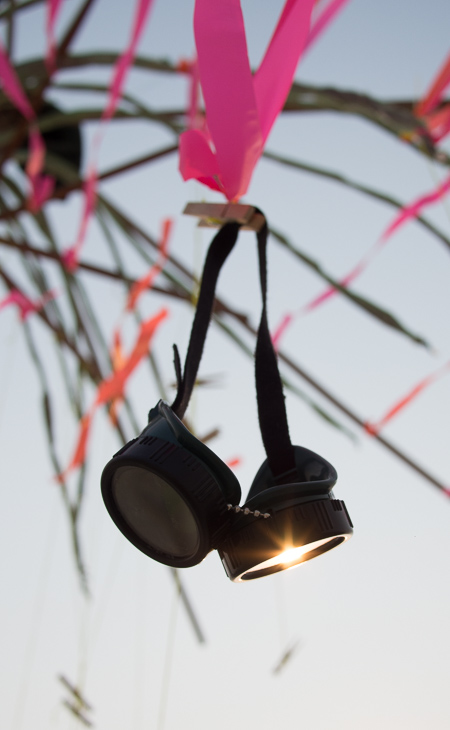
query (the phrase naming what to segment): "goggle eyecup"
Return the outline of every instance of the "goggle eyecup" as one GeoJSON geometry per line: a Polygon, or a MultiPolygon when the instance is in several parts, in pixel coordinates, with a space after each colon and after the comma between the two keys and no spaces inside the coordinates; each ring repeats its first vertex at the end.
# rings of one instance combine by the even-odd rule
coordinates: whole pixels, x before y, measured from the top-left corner
{"type": "Polygon", "coordinates": [[[333,498],[332,489],[337,479],[337,473],[333,466],[319,455],[301,446],[294,446],[298,481],[277,486],[267,459],[261,466],[254,480],[245,503],[235,517],[228,533],[218,549],[226,574],[234,582],[248,581],[296,566],[330,550],[348,539],[353,534],[353,526],[344,503],[333,498]],[[268,514],[268,518],[261,517],[268,514]]]}
{"type": "MultiPolygon", "coordinates": [[[[133,439],[112,458],[103,471],[101,483],[102,493],[106,508],[118,528],[138,549],[159,562],[175,567],[191,567],[199,563],[220,542],[230,525],[232,516],[227,508],[230,500],[239,502],[241,493],[238,481],[233,473],[208,447],[193,436],[165,402],[161,401],[150,413],[150,422],[137,439],[133,439]],[[157,545],[151,534],[156,525],[150,520],[147,530],[140,515],[147,511],[152,503],[157,504],[166,516],[167,527],[176,531],[185,529],[192,537],[186,546],[185,554],[173,554],[157,545]],[[164,497],[162,483],[171,497],[164,497]],[[127,505],[131,497],[134,501],[132,508],[127,505]],[[140,483],[138,494],[135,486],[137,479],[140,483]],[[192,535],[196,529],[197,535],[196,540],[192,535]]],[[[178,553],[183,553],[183,546],[179,545],[178,553]]]]}

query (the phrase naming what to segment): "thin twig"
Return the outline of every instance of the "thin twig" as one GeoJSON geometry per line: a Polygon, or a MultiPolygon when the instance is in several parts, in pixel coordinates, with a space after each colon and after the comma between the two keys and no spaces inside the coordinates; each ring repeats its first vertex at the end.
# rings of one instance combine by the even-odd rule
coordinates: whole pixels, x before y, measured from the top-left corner
{"type": "Polygon", "coordinates": [[[67,54],[67,50],[74,39],[94,1],[95,0],[85,0],[85,1],[72,21],[56,51],[56,65],[58,68],[67,54]]]}

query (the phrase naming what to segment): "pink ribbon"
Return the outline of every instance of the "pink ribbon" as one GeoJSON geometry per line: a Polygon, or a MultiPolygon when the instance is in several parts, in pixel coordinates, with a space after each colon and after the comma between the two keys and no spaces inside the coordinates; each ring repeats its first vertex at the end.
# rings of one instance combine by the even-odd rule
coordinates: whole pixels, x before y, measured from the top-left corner
{"type": "Polygon", "coordinates": [[[26,167],[26,171],[31,185],[31,191],[28,202],[28,207],[35,213],[51,195],[54,185],[54,179],[48,176],[41,175],[45,160],[45,145],[37,126],[37,121],[35,112],[23,90],[14,69],[11,64],[4,48],[0,42],[0,83],[5,94],[29,123],[29,156],[26,167]]]}
{"type": "Polygon", "coordinates": [[[103,121],[111,119],[115,111],[118,102],[121,96],[123,88],[129,68],[133,61],[137,46],[148,16],[149,11],[152,5],[154,0],[138,0],[136,8],[132,31],[130,41],[128,47],[116,63],[110,89],[109,100],[102,116],[103,121]]]}
{"type": "Polygon", "coordinates": [[[387,240],[392,234],[396,230],[402,225],[413,218],[417,216],[429,205],[440,201],[450,189],[450,176],[439,185],[435,190],[422,196],[407,207],[403,208],[393,221],[388,227],[382,235],[382,239],[387,240]]]}
{"type": "Polygon", "coordinates": [[[92,159],[89,166],[89,172],[84,187],[85,196],[82,217],[77,238],[74,244],[62,254],[62,259],[67,269],[72,272],[76,270],[80,252],[84,242],[89,222],[95,208],[98,177],[97,170],[99,149],[105,132],[105,124],[113,117],[122,93],[128,71],[133,61],[137,46],[145,25],[149,12],[154,0],[137,0],[131,36],[128,46],[115,65],[106,106],[102,114],[100,126],[94,138],[93,145],[92,159]]]}
{"type": "Polygon", "coordinates": [[[14,69],[11,65],[9,59],[5,50],[0,41],[0,80],[4,92],[15,106],[29,122],[35,121],[35,113],[31,105],[22,88],[14,69]]]}
{"type": "Polygon", "coordinates": [[[445,90],[450,83],[450,54],[449,54],[423,99],[417,104],[414,111],[417,116],[424,116],[435,108],[441,100],[445,90]]]}
{"type": "Polygon", "coordinates": [[[418,117],[422,117],[424,121],[429,133],[435,144],[442,140],[450,131],[450,104],[442,109],[435,110],[442,100],[444,92],[450,83],[450,54],[449,54],[427,92],[423,98],[415,107],[414,112],[418,117]]]}
{"type": "Polygon", "coordinates": [[[376,435],[385,425],[408,405],[422,392],[431,385],[450,371],[450,361],[439,369],[422,380],[415,386],[403,397],[393,405],[381,419],[376,423],[365,423],[366,431],[372,435],[376,435]]]}
{"type": "Polygon", "coordinates": [[[333,20],[335,16],[349,0],[332,0],[327,6],[320,11],[317,17],[313,16],[310,31],[303,50],[303,54],[313,44],[329,23],[333,20]]]}
{"type": "Polygon", "coordinates": [[[230,200],[238,200],[247,190],[255,166],[262,153],[265,141],[290,89],[295,70],[307,38],[314,0],[287,0],[265,55],[254,78],[250,70],[243,19],[239,0],[222,0],[216,3],[209,0],[195,0],[194,26],[200,77],[206,110],[207,129],[186,131],[180,137],[180,170],[184,179],[197,179],[212,189],[221,191],[230,200]]]}
{"type": "Polygon", "coordinates": [[[235,458],[231,458],[226,461],[227,466],[231,469],[234,469],[242,465],[242,458],[240,457],[233,457],[235,458]]]}
{"type": "Polygon", "coordinates": [[[61,254],[61,259],[65,268],[72,273],[78,268],[79,257],[86,235],[89,221],[95,209],[96,202],[97,180],[97,173],[95,167],[91,166],[83,186],[84,196],[84,200],[83,213],[76,241],[74,245],[61,254]]]}
{"type": "Polygon", "coordinates": [[[196,79],[191,76],[191,101],[189,107],[189,130],[180,136],[180,171],[184,179],[196,179],[212,189],[220,191],[230,200],[237,200],[247,192],[253,171],[261,155],[269,133],[288,95],[300,56],[317,38],[348,0],[331,0],[320,13],[309,30],[314,0],[287,0],[264,57],[256,73],[252,76],[248,58],[244,24],[239,0],[222,0],[216,3],[209,0],[196,0],[194,19],[194,26],[200,79],[206,108],[206,124],[199,128],[198,119],[192,110],[196,108],[195,89],[196,79]]]}
{"type": "Polygon", "coordinates": [[[428,131],[435,144],[441,141],[450,131],[450,104],[448,104],[441,109],[429,113],[423,118],[428,131]]]}
{"type": "Polygon", "coordinates": [[[62,4],[62,0],[47,0],[46,5],[46,25],[47,43],[46,66],[50,76],[53,72],[55,67],[56,57],[55,27],[57,18],[62,4]]]}
{"type": "Polygon", "coordinates": [[[40,298],[34,301],[30,299],[19,290],[12,290],[4,299],[0,301],[0,309],[1,309],[9,305],[16,305],[19,310],[21,320],[25,321],[30,314],[40,311],[45,305],[45,304],[56,296],[55,290],[48,291],[40,298]]]}
{"type": "Polygon", "coordinates": [[[151,342],[158,328],[168,315],[168,309],[162,308],[156,315],[141,323],[137,339],[130,355],[122,360],[120,367],[98,385],[96,397],[91,409],[81,418],[77,443],[71,460],[68,466],[63,472],[56,476],[56,480],[60,483],[64,482],[70,472],[81,466],[85,462],[89,434],[94,414],[98,407],[110,401],[114,402],[124,397],[126,383],[143,358],[148,353],[151,342]]]}
{"type": "Polygon", "coordinates": [[[29,130],[29,155],[25,170],[30,182],[32,191],[28,204],[29,209],[33,212],[37,212],[50,197],[54,189],[55,181],[51,176],[42,174],[45,162],[45,154],[46,152],[44,140],[36,127],[32,126],[29,130]]]}
{"type": "MultiPolygon", "coordinates": [[[[411,204],[403,208],[394,219],[381,236],[352,270],[339,281],[339,285],[347,287],[363,272],[382,249],[395,231],[409,220],[418,216],[428,205],[438,202],[450,191],[450,176],[433,191],[422,196],[411,204]]],[[[310,312],[339,292],[332,285],[296,312],[285,315],[271,337],[275,347],[279,347],[281,338],[295,317],[310,312]]]]}
{"type": "Polygon", "coordinates": [[[152,288],[155,279],[163,269],[168,256],[168,246],[173,224],[173,219],[168,218],[163,220],[162,225],[162,230],[158,250],[158,257],[156,262],[149,270],[147,274],[133,284],[129,292],[126,305],[126,311],[130,312],[135,309],[138,301],[143,292],[152,288]]]}
{"type": "Polygon", "coordinates": [[[200,82],[197,57],[192,60],[188,59],[181,59],[177,65],[177,71],[189,75],[189,94],[187,108],[187,125],[188,129],[195,129],[203,127],[203,118],[199,111],[200,82]]]}

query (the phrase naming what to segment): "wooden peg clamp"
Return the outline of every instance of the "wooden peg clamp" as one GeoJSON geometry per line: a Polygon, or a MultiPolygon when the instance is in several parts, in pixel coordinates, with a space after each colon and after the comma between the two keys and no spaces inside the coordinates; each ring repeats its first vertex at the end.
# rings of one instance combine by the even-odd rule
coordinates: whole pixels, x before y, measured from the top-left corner
{"type": "Polygon", "coordinates": [[[227,222],[237,222],[241,224],[242,230],[250,230],[258,232],[262,229],[266,218],[260,213],[256,212],[255,207],[249,205],[234,203],[188,203],[184,209],[183,214],[199,217],[198,227],[219,228],[227,222]]]}

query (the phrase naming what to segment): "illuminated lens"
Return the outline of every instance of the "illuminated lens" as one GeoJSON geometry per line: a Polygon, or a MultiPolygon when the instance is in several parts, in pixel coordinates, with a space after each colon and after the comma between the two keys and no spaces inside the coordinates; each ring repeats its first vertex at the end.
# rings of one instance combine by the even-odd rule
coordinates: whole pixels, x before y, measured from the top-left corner
{"type": "Polygon", "coordinates": [[[249,570],[241,576],[241,580],[250,580],[291,568],[315,557],[339,545],[346,539],[344,535],[336,537],[331,537],[315,541],[302,546],[287,549],[273,557],[258,564],[249,570]]]}
{"type": "Polygon", "coordinates": [[[122,466],[115,471],[112,481],[112,491],[114,499],[123,518],[136,535],[147,544],[159,552],[176,557],[187,557],[192,555],[198,550],[200,539],[198,527],[191,511],[186,503],[169,483],[151,471],[135,466],[122,466]]]}

